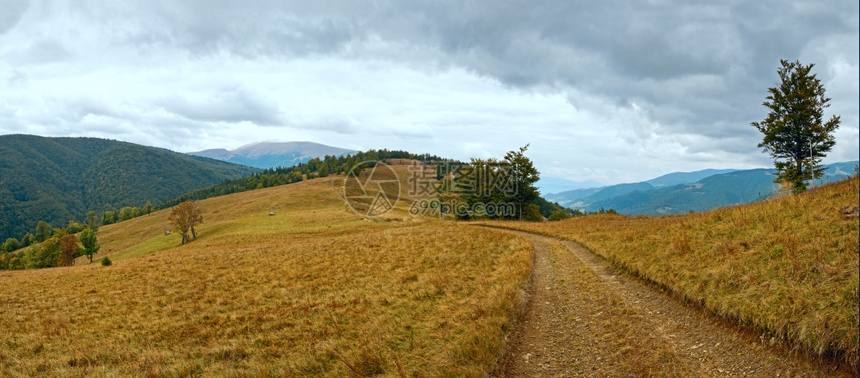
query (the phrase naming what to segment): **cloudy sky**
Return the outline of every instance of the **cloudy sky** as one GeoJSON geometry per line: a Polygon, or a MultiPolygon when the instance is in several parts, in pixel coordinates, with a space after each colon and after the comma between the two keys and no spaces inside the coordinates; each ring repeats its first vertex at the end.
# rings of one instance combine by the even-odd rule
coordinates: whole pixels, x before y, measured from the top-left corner
{"type": "Polygon", "coordinates": [[[186,152],[219,147],[231,149],[257,141],[311,141],[354,149],[402,149],[460,159],[496,156],[530,143],[529,155],[545,177],[612,183],[642,181],[669,172],[716,168],[771,167],[772,161],[756,147],[762,136],[749,122],[763,120],[768,110],[762,106],[767,88],[776,84],[780,58],[812,64],[832,100],[827,114],[841,114],[843,124],[836,134],[837,143],[824,163],[858,159],[858,1],[828,1],[506,1],[356,1],[352,0],[255,2],[179,1],[68,2],[0,0],[0,134],[21,133],[49,136],[85,136],[115,139],[186,152]]]}

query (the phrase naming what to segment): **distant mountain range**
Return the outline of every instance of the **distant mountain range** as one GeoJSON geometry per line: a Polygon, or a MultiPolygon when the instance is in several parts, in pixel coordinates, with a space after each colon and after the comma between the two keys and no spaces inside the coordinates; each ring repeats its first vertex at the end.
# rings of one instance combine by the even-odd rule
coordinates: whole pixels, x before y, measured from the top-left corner
{"type": "Polygon", "coordinates": [[[337,156],[352,154],[357,151],[310,142],[259,142],[240,147],[234,150],[218,149],[210,149],[202,151],[187,153],[191,155],[205,157],[232,163],[263,169],[292,166],[309,161],[314,158],[322,158],[328,155],[337,156]]]}
{"type": "Polygon", "coordinates": [[[539,190],[542,195],[548,193],[555,193],[572,190],[579,189],[597,188],[606,186],[605,184],[590,180],[580,182],[566,179],[551,177],[541,177],[535,185],[539,190]]]}
{"type": "MultiPolygon", "coordinates": [[[[601,209],[613,209],[622,214],[639,215],[657,215],[685,213],[691,211],[704,211],[719,207],[752,202],[770,197],[777,192],[778,185],[773,182],[775,169],[754,169],[752,170],[709,170],[673,173],[643,182],[614,185],[600,188],[577,189],[543,196],[549,201],[558,203],[566,207],[591,212],[601,209]]],[[[825,176],[817,181],[816,185],[842,180],[854,174],[854,168],[858,161],[828,164],[825,176]]]]}
{"type": "Polygon", "coordinates": [[[69,220],[83,221],[88,210],[100,211],[128,206],[143,206],[148,200],[154,204],[175,198],[187,192],[224,181],[254,174],[257,169],[206,158],[186,155],[159,148],[143,146],[125,142],[92,138],[52,138],[27,135],[2,135],[0,139],[0,241],[10,237],[20,238],[34,229],[38,221],[43,220],[55,227],[65,227],[69,220]]]}

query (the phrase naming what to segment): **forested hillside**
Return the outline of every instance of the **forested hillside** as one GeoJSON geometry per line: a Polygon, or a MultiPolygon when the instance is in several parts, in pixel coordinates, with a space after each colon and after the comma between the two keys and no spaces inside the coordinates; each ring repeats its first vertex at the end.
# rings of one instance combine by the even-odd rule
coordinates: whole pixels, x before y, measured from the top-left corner
{"type": "Polygon", "coordinates": [[[253,168],[177,153],[163,149],[104,139],[88,138],[50,138],[26,135],[0,135],[0,241],[10,237],[20,238],[25,234],[32,231],[39,220],[44,220],[56,227],[66,225],[69,220],[83,221],[87,210],[99,211],[126,206],[141,206],[148,201],[157,203],[196,189],[227,180],[247,176],[259,171],[253,168]]]}

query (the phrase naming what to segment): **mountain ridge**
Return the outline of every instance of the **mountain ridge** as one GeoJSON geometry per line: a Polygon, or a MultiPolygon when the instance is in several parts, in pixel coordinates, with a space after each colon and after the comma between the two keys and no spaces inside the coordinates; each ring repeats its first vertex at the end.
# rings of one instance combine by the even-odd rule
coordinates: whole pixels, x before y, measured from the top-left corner
{"type": "Polygon", "coordinates": [[[327,155],[338,156],[354,153],[358,151],[343,148],[330,146],[318,143],[305,141],[279,142],[264,141],[244,145],[232,150],[221,148],[210,149],[186,153],[195,156],[200,156],[261,169],[267,169],[279,167],[288,167],[303,163],[315,158],[322,158],[327,155]]]}
{"type": "Polygon", "coordinates": [[[99,138],[57,138],[18,134],[0,136],[0,239],[11,237],[19,238],[32,231],[38,221],[43,220],[55,227],[65,226],[69,220],[82,221],[89,209],[97,212],[127,206],[143,206],[146,201],[157,203],[193,190],[233,178],[237,178],[256,173],[256,169],[207,158],[188,155],[161,148],[99,138]]]}
{"type": "MultiPolygon", "coordinates": [[[[691,211],[706,211],[715,208],[752,202],[770,197],[778,192],[778,185],[773,182],[775,170],[770,168],[759,168],[746,170],[708,170],[672,173],[653,179],[637,183],[627,183],[586,190],[576,190],[547,195],[546,199],[570,208],[588,212],[595,212],[601,209],[613,209],[619,213],[631,215],[658,215],[683,213],[691,211]],[[673,181],[682,182],[675,185],[664,185],[673,181]],[[663,184],[659,188],[651,183],[663,184]],[[697,181],[689,181],[696,177],[697,181]],[[719,174],[706,175],[715,172],[719,174]]],[[[841,180],[853,174],[853,167],[857,165],[858,161],[827,164],[824,177],[816,181],[816,185],[841,180]]]]}

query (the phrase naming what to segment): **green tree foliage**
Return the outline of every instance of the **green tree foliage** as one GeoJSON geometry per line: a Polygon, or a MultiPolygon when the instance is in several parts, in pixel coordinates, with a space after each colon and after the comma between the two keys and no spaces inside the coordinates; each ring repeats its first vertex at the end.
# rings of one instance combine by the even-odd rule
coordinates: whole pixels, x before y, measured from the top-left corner
{"type": "Polygon", "coordinates": [[[35,241],[35,237],[32,233],[27,233],[22,239],[21,241],[22,247],[26,247],[34,243],[35,241]]]}
{"type": "Polygon", "coordinates": [[[540,205],[535,203],[540,197],[535,184],[539,178],[539,173],[529,158],[525,156],[528,144],[518,150],[508,152],[503,160],[491,159],[473,159],[467,164],[446,164],[437,169],[437,177],[441,180],[437,189],[440,194],[440,200],[446,202],[450,192],[459,193],[459,198],[469,206],[466,214],[458,212],[457,216],[464,218],[487,218],[541,220],[540,205]]]}
{"type": "Polygon", "coordinates": [[[122,207],[119,213],[118,220],[119,222],[124,221],[132,218],[133,217],[132,208],[130,207],[122,207]]]}
{"type": "Polygon", "coordinates": [[[59,257],[60,245],[60,240],[61,236],[54,236],[42,242],[40,248],[35,250],[36,254],[33,258],[28,261],[27,268],[44,268],[57,266],[57,262],[59,257]]]}
{"type": "Polygon", "coordinates": [[[525,154],[529,145],[524,146],[517,151],[510,151],[505,156],[505,161],[513,170],[514,177],[516,182],[516,192],[513,197],[513,201],[522,207],[530,209],[528,213],[535,213],[534,208],[526,205],[539,198],[539,192],[535,184],[540,179],[540,174],[531,161],[525,154]]]}
{"type": "Polygon", "coordinates": [[[757,145],[774,158],[777,175],[775,182],[786,182],[791,184],[795,193],[800,193],[807,189],[807,182],[822,176],[824,169],[820,161],[835,144],[834,133],[840,125],[840,117],[834,115],[827,121],[823,122],[823,110],[829,106],[830,98],[825,97],[825,90],[817,76],[810,73],[814,65],[802,65],[799,61],[793,62],[782,60],[778,72],[781,82],[778,87],[771,87],[763,105],[771,110],[768,115],[762,122],[754,122],[750,124],[764,134],[764,139],[757,145]]]}
{"type": "MultiPolygon", "coordinates": [[[[97,232],[98,230],[99,224],[99,220],[97,215],[96,212],[91,210],[87,212],[87,225],[92,231],[97,232]]],[[[150,204],[150,201],[146,203],[150,204]]]]}
{"type": "Polygon", "coordinates": [[[141,210],[142,214],[148,215],[151,214],[154,209],[154,207],[151,201],[147,201],[143,208],[141,210]]]}
{"type": "Polygon", "coordinates": [[[562,210],[570,213],[571,210],[563,207],[556,202],[550,202],[541,197],[538,197],[531,201],[531,203],[538,206],[538,210],[541,216],[548,218],[555,212],[559,210],[562,210]]]}
{"type": "Polygon", "coordinates": [[[16,250],[21,248],[22,246],[20,242],[17,239],[13,238],[9,238],[1,245],[0,246],[0,252],[3,252],[8,253],[16,250]]]}
{"type": "Polygon", "coordinates": [[[567,219],[572,217],[568,212],[561,209],[557,210],[555,210],[548,218],[549,221],[557,221],[567,219]]]}
{"type": "Polygon", "coordinates": [[[102,217],[102,225],[109,225],[115,223],[116,223],[117,219],[116,213],[113,211],[105,211],[102,217]]]}
{"type": "Polygon", "coordinates": [[[80,233],[80,241],[83,247],[83,252],[87,257],[91,264],[93,260],[93,255],[99,251],[100,247],[97,238],[93,229],[88,227],[80,233]]]}
{"type": "Polygon", "coordinates": [[[66,229],[66,232],[70,234],[75,234],[82,231],[86,226],[78,223],[74,221],[70,220],[66,229]]]}
{"type": "Polygon", "coordinates": [[[52,236],[54,232],[54,230],[47,222],[43,221],[39,221],[36,227],[35,234],[35,238],[36,242],[43,242],[52,236]]]}

